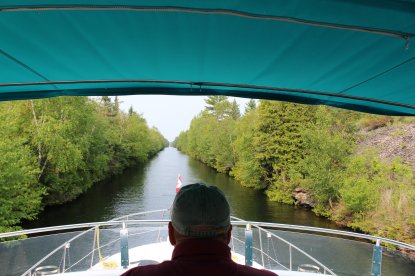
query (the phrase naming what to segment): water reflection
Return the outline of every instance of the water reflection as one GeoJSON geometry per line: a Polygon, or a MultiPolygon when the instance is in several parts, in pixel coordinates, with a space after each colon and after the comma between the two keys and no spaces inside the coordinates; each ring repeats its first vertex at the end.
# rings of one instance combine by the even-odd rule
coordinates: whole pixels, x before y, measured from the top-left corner
{"type": "Polygon", "coordinates": [[[99,221],[111,220],[116,214],[124,212],[119,210],[121,205],[122,207],[133,205],[140,210],[145,208],[144,204],[142,200],[144,192],[144,179],[147,165],[137,167],[126,169],[123,174],[112,177],[104,181],[97,183],[86,192],[73,201],[62,205],[46,207],[43,212],[39,214],[38,219],[34,221],[27,221],[22,224],[23,228],[34,228],[68,224],[99,221]]]}

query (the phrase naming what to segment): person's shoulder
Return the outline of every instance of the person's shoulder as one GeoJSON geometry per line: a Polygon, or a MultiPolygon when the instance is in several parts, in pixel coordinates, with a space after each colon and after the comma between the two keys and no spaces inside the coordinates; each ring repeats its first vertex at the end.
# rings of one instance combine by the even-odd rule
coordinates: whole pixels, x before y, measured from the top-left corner
{"type": "Polygon", "coordinates": [[[278,275],[270,271],[266,270],[259,269],[248,266],[238,264],[238,275],[243,275],[262,276],[275,276],[278,275]]]}
{"type": "Polygon", "coordinates": [[[144,266],[140,266],[130,269],[121,275],[122,276],[141,276],[154,274],[154,272],[158,270],[157,265],[148,265],[144,266]]]}
{"type": "Polygon", "coordinates": [[[137,276],[156,275],[165,275],[164,272],[165,268],[169,268],[169,261],[165,261],[165,262],[159,264],[155,264],[140,266],[130,269],[121,275],[122,276],[137,276]]]}

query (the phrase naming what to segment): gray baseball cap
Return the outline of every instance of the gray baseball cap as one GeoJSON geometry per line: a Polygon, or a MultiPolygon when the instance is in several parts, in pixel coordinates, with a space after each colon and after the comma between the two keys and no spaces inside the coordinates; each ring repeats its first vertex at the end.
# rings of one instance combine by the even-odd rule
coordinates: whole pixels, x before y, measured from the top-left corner
{"type": "Polygon", "coordinates": [[[230,224],[230,206],[223,192],[214,186],[208,186],[202,183],[197,183],[183,186],[177,194],[174,200],[171,213],[171,219],[174,229],[183,236],[204,238],[215,237],[220,235],[226,232],[230,224]]]}

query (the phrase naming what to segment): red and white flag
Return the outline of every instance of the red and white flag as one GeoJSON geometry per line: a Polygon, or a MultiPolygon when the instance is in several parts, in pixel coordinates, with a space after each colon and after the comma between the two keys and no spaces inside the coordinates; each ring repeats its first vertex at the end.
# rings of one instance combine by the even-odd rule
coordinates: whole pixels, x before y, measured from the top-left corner
{"type": "Polygon", "coordinates": [[[176,187],[176,193],[179,192],[180,189],[183,183],[182,181],[182,177],[179,173],[177,182],[176,187]]]}

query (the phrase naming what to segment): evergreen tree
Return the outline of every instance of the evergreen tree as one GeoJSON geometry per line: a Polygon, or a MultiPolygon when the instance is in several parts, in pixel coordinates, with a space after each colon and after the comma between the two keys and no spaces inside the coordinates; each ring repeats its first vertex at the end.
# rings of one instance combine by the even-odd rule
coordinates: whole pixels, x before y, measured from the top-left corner
{"type": "Polygon", "coordinates": [[[229,173],[244,186],[263,189],[271,200],[293,203],[292,193],[294,189],[299,188],[307,193],[314,207],[313,211],[317,214],[327,216],[348,226],[379,235],[386,235],[395,239],[414,242],[415,220],[414,210],[415,206],[415,190],[413,170],[398,160],[384,165],[375,154],[360,153],[353,156],[359,122],[365,127],[382,124],[391,119],[369,116],[354,112],[323,106],[309,106],[282,102],[260,101],[257,108],[253,99],[249,102],[242,117],[236,116],[235,102],[230,103],[226,98],[208,98],[206,109],[193,119],[189,130],[181,133],[173,143],[177,148],[221,172],[229,173]]]}
{"type": "Polygon", "coordinates": [[[128,115],[131,116],[135,113],[135,112],[132,106],[131,105],[128,111],[128,115]]]}
{"type": "Polygon", "coordinates": [[[113,111],[115,115],[118,115],[120,111],[120,103],[118,97],[119,96],[115,96],[113,111]]]}
{"type": "Polygon", "coordinates": [[[258,131],[254,139],[255,151],[255,157],[263,171],[262,180],[269,186],[267,192],[269,196],[275,200],[288,202],[292,201],[290,193],[293,188],[288,176],[290,171],[303,157],[303,131],[311,124],[314,119],[314,107],[304,105],[280,102],[261,100],[258,109],[258,131]]]}
{"type": "Polygon", "coordinates": [[[224,96],[209,96],[205,101],[207,105],[205,107],[205,111],[213,116],[218,120],[222,120],[226,118],[227,117],[231,117],[235,119],[239,118],[240,116],[239,108],[236,102],[235,101],[233,105],[230,101],[229,103],[228,97],[224,96]]]}
{"type": "Polygon", "coordinates": [[[256,101],[254,99],[250,99],[249,102],[246,103],[245,108],[245,113],[249,113],[251,111],[256,109],[256,101]]]}
{"type": "Polygon", "coordinates": [[[208,96],[205,100],[206,105],[205,108],[209,113],[213,113],[217,111],[217,107],[219,104],[228,100],[228,97],[226,96],[208,96]]]}
{"type": "Polygon", "coordinates": [[[230,117],[231,116],[233,120],[238,120],[241,116],[241,115],[240,111],[239,106],[236,101],[237,100],[233,100],[231,107],[230,113],[230,117]]]}

